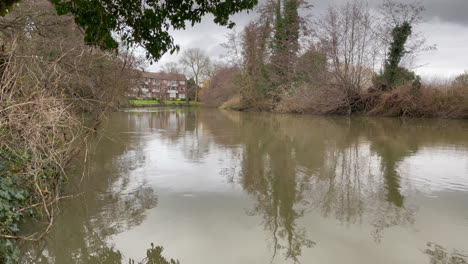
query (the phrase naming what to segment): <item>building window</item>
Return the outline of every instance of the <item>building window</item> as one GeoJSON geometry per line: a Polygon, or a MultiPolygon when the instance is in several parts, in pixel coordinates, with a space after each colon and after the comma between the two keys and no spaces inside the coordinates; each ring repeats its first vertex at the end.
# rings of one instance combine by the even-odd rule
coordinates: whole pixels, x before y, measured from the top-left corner
{"type": "Polygon", "coordinates": [[[185,81],[179,81],[179,84],[184,85],[185,85],[185,81]]]}

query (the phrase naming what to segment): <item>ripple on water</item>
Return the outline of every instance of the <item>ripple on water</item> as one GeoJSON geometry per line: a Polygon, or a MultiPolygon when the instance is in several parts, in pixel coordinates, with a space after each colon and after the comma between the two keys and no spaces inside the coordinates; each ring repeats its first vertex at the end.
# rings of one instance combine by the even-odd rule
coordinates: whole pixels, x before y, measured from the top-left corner
{"type": "Polygon", "coordinates": [[[429,148],[424,148],[417,152],[412,156],[402,161],[400,167],[404,169],[405,173],[414,186],[421,191],[433,192],[442,191],[468,191],[468,149],[453,148],[445,147],[439,148],[427,147],[429,148]]]}

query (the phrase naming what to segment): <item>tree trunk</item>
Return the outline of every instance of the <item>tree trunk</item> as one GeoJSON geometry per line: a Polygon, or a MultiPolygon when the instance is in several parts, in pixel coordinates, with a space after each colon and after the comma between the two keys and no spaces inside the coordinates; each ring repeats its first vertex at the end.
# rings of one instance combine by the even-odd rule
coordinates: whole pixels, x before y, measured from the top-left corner
{"type": "Polygon", "coordinates": [[[198,102],[198,78],[196,75],[195,80],[195,100],[193,101],[198,102]]]}

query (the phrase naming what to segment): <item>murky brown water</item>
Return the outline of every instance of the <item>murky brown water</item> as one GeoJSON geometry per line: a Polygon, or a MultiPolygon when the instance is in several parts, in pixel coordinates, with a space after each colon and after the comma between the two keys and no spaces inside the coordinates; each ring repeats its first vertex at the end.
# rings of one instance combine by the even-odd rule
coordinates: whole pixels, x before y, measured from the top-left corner
{"type": "Polygon", "coordinates": [[[425,263],[429,264],[468,263],[468,121],[408,120],[377,118],[335,118],[185,109],[159,109],[155,108],[113,113],[101,138],[95,145],[88,169],[89,176],[84,178],[81,187],[77,187],[82,174],[77,170],[68,187],[68,193],[84,192],[82,196],[62,202],[62,210],[51,233],[44,241],[25,246],[23,263],[128,263],[129,258],[139,261],[145,258],[150,243],[164,247],[163,257],[177,259],[183,264],[331,263],[425,263]]]}

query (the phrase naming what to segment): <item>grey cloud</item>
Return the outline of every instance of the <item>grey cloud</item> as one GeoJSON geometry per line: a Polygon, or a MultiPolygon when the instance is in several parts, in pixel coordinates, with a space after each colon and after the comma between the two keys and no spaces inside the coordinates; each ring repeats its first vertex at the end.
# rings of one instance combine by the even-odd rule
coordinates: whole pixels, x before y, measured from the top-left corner
{"type": "Polygon", "coordinates": [[[468,0],[427,0],[423,2],[423,3],[426,8],[426,17],[431,18],[438,18],[444,22],[450,22],[468,26],[468,14],[467,16],[468,8],[468,0]]]}
{"type": "MultiPolygon", "coordinates": [[[[426,0],[422,3],[426,8],[425,14],[427,22],[422,25],[420,29],[428,38],[428,44],[438,44],[438,50],[430,53],[424,53],[419,56],[418,63],[424,66],[415,70],[425,75],[438,74],[457,74],[468,68],[468,61],[462,56],[458,54],[468,54],[468,15],[464,15],[468,10],[468,0],[426,0]]],[[[208,16],[203,19],[202,23],[183,31],[172,32],[176,42],[181,45],[181,51],[188,48],[199,48],[204,50],[211,58],[216,59],[225,52],[219,45],[225,41],[225,35],[230,31],[225,27],[217,26],[213,21],[213,17],[208,16]]],[[[314,16],[317,16],[324,12],[329,5],[343,3],[347,0],[316,0],[308,2],[314,5],[313,12],[314,16]]],[[[243,12],[232,17],[233,21],[237,23],[237,31],[241,31],[246,24],[256,16],[255,12],[243,12]]],[[[165,54],[158,64],[149,67],[150,70],[158,70],[159,66],[167,62],[179,60],[181,54],[165,54]]],[[[376,7],[382,2],[379,0],[369,0],[368,2],[371,7],[376,7]]],[[[401,0],[408,3],[414,0],[401,0]]]]}
{"type": "MultiPolygon", "coordinates": [[[[440,19],[443,22],[448,22],[455,23],[468,26],[468,0],[423,0],[419,2],[421,2],[426,9],[424,15],[427,21],[436,18],[440,19]]],[[[324,10],[330,5],[343,3],[347,0],[321,0],[311,1],[307,1],[315,6],[315,12],[319,13],[324,10]]],[[[383,1],[377,0],[370,0],[366,2],[368,2],[371,7],[378,7],[383,1]]],[[[408,3],[413,3],[417,0],[400,0],[401,2],[408,3]]]]}

